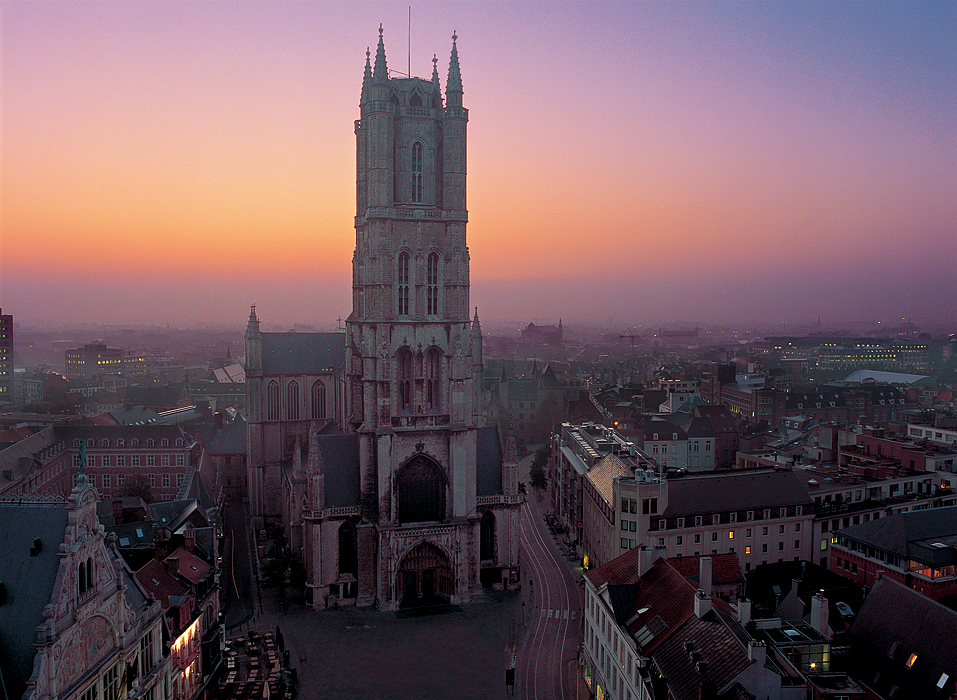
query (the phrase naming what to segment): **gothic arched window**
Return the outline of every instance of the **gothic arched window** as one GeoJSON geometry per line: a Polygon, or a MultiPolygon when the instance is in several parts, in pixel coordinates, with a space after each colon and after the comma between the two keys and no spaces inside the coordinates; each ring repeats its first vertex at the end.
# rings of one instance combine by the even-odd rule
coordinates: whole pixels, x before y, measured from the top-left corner
{"type": "Polygon", "coordinates": [[[484,561],[495,559],[495,517],[491,510],[487,510],[482,516],[480,526],[480,559],[484,561]]]}
{"type": "Polygon", "coordinates": [[[410,257],[408,253],[403,251],[398,257],[397,280],[397,314],[401,316],[407,316],[409,312],[410,265],[410,257]]]}
{"type": "Polygon", "coordinates": [[[339,527],[339,575],[350,574],[357,575],[358,571],[356,529],[350,522],[346,521],[339,527]]]}
{"type": "Polygon", "coordinates": [[[267,385],[266,408],[266,420],[279,420],[279,386],[277,381],[272,381],[267,385]]]}
{"type": "Polygon", "coordinates": [[[434,410],[439,410],[441,407],[441,373],[442,351],[435,347],[429,349],[426,355],[426,365],[425,404],[427,409],[434,410]]]}
{"type": "Polygon", "coordinates": [[[398,518],[400,523],[439,521],[445,517],[445,477],[440,467],[431,458],[419,453],[411,459],[397,474],[398,518]]]}
{"type": "Polygon", "coordinates": [[[396,357],[397,363],[397,374],[398,388],[397,386],[398,409],[404,411],[412,411],[412,405],[413,356],[411,350],[407,347],[402,347],[398,352],[396,357]]]}
{"type": "Polygon", "coordinates": [[[413,144],[411,152],[411,174],[412,194],[411,201],[414,203],[421,203],[423,199],[423,147],[422,143],[417,141],[413,144]]]}
{"type": "Polygon", "coordinates": [[[326,418],[326,389],[325,384],[321,381],[317,381],[313,384],[312,391],[312,418],[326,418]]]}
{"type": "Polygon", "coordinates": [[[438,269],[439,257],[437,253],[433,252],[428,255],[427,268],[427,313],[430,315],[438,315],[438,269]]]}
{"type": "Polygon", "coordinates": [[[299,410],[300,403],[299,398],[299,384],[295,381],[291,381],[287,387],[287,400],[286,415],[288,420],[298,420],[300,411],[299,410]]]}

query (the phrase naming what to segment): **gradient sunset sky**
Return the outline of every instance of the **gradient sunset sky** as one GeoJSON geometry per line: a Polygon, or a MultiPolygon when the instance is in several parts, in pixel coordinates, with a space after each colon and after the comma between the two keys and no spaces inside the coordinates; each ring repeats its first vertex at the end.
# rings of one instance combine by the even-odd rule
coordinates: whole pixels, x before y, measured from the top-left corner
{"type": "MultiPolygon", "coordinates": [[[[469,126],[468,192],[472,298],[484,321],[573,320],[660,323],[675,321],[897,319],[903,316],[957,322],[957,2],[730,2],[412,2],[411,73],[428,78],[435,53],[444,91],[453,29],[457,34],[469,126]]],[[[389,68],[405,72],[409,64],[409,2],[130,2],[0,2],[0,307],[23,322],[50,320],[102,323],[243,323],[253,302],[266,326],[299,322],[325,327],[351,312],[351,259],[355,241],[355,132],[366,47],[374,48],[382,22],[389,68]]]]}

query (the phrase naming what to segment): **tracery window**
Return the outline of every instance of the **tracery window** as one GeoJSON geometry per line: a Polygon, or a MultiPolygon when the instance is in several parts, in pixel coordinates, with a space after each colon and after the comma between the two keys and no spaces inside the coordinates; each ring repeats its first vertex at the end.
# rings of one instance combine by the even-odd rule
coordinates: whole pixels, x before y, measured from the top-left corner
{"type": "Polygon", "coordinates": [[[437,253],[433,252],[428,256],[427,265],[427,313],[430,315],[438,315],[438,263],[439,257],[437,253]]]}
{"type": "Polygon", "coordinates": [[[271,381],[267,386],[267,398],[266,402],[267,406],[266,415],[266,419],[274,421],[279,419],[279,386],[277,381],[271,381]]]}
{"type": "Polygon", "coordinates": [[[487,510],[482,516],[480,526],[480,556],[481,560],[491,560],[495,558],[495,517],[491,510],[487,510]]]}
{"type": "Polygon", "coordinates": [[[321,381],[317,381],[313,384],[312,391],[312,418],[326,418],[326,389],[325,384],[321,381]]]}
{"type": "Polygon", "coordinates": [[[297,381],[291,381],[287,387],[287,401],[286,414],[288,420],[299,420],[299,386],[297,381]]]}
{"type": "Polygon", "coordinates": [[[409,313],[410,257],[407,252],[401,252],[398,258],[397,283],[397,314],[401,316],[407,316],[409,313]]]}
{"type": "Polygon", "coordinates": [[[402,347],[397,354],[397,369],[398,389],[397,393],[399,410],[412,411],[412,389],[413,367],[413,359],[411,350],[407,347],[402,347]]]}
{"type": "Polygon", "coordinates": [[[425,386],[426,398],[426,408],[430,410],[439,410],[441,407],[441,372],[442,352],[437,348],[430,348],[426,355],[426,381],[425,386]]]}
{"type": "Polygon", "coordinates": [[[423,147],[421,142],[415,142],[412,147],[411,157],[412,157],[411,165],[412,185],[412,203],[420,203],[423,201],[423,189],[422,185],[423,181],[423,147]]]}
{"type": "Polygon", "coordinates": [[[438,521],[445,517],[445,479],[441,468],[431,459],[423,454],[418,454],[411,459],[400,471],[397,477],[398,517],[400,523],[438,521]]]}

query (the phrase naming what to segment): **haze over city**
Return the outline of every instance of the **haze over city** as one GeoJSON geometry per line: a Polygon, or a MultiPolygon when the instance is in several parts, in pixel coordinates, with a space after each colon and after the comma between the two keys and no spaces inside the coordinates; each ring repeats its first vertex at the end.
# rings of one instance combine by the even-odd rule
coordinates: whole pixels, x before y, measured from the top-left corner
{"type": "Polygon", "coordinates": [[[1,4],[0,306],[22,321],[117,323],[243,323],[252,302],[268,322],[328,325],[349,314],[355,206],[355,136],[362,69],[382,22],[390,70],[429,78],[435,46],[443,88],[453,30],[457,32],[469,125],[468,202],[473,304],[488,321],[539,318],[635,322],[844,319],[954,321],[957,302],[957,166],[957,5],[949,2],[871,3],[412,3],[398,3],[59,2],[1,4]]]}

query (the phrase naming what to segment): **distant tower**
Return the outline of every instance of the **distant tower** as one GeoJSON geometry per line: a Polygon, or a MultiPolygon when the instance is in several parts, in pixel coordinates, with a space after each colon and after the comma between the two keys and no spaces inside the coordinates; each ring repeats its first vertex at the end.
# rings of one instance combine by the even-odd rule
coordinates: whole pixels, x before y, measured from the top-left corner
{"type": "Polygon", "coordinates": [[[466,127],[469,113],[462,105],[462,83],[454,34],[444,104],[435,57],[431,79],[389,77],[381,26],[373,65],[368,51],[360,102],[361,119],[356,122],[357,174],[356,248],[353,260],[353,311],[346,323],[346,420],[359,435],[362,514],[369,527],[358,527],[360,602],[377,598],[388,606],[434,596],[458,602],[468,600],[470,591],[479,585],[479,554],[474,530],[478,520],[476,486],[477,427],[481,424],[481,335],[477,313],[469,319],[469,257],[466,241],[466,127]],[[378,572],[363,572],[362,550],[380,552],[378,572]],[[428,537],[420,527],[410,528],[412,523],[429,523],[428,537]]]}
{"type": "Polygon", "coordinates": [[[9,314],[4,315],[0,308],[0,404],[14,401],[13,390],[13,316],[9,314]]]}

